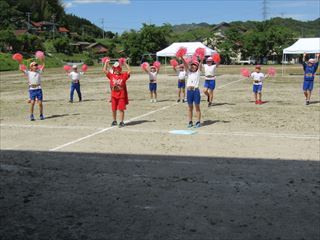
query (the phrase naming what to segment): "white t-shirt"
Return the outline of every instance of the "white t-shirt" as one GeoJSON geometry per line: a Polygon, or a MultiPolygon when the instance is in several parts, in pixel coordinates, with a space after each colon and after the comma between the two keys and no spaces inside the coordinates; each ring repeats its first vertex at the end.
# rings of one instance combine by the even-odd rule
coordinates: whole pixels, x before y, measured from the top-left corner
{"type": "Polygon", "coordinates": [[[42,70],[33,71],[25,70],[24,72],[25,74],[28,78],[29,89],[32,90],[41,89],[41,76],[42,70]],[[38,86],[33,86],[36,85],[38,86]]]}
{"type": "Polygon", "coordinates": [[[179,71],[178,74],[178,79],[181,80],[185,80],[186,78],[186,71],[179,71]]]}
{"type": "Polygon", "coordinates": [[[153,82],[154,84],[157,80],[157,72],[150,72],[148,73],[149,75],[149,80],[153,82]]]}
{"type": "Polygon", "coordinates": [[[200,71],[199,69],[195,72],[191,72],[189,71],[187,75],[187,87],[193,87],[197,88],[199,87],[200,77],[200,71]]]}
{"type": "Polygon", "coordinates": [[[68,74],[68,75],[72,81],[79,81],[80,79],[80,75],[83,75],[83,72],[77,72],[73,71],[68,74]]]}
{"type": "Polygon", "coordinates": [[[255,81],[259,81],[257,82],[252,83],[255,85],[262,85],[263,81],[265,77],[265,76],[264,74],[260,72],[261,73],[256,72],[252,72],[251,74],[251,78],[255,81]]]}
{"type": "Polygon", "coordinates": [[[210,65],[204,64],[203,67],[204,65],[205,79],[208,80],[213,80],[215,79],[215,75],[216,65],[210,65]]]}

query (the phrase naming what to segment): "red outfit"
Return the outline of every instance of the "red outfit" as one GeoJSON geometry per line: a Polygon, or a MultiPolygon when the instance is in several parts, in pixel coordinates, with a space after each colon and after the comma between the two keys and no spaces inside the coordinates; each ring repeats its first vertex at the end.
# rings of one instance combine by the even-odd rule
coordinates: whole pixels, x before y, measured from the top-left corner
{"type": "Polygon", "coordinates": [[[109,79],[110,81],[111,93],[112,111],[119,110],[126,110],[126,106],[129,102],[128,101],[128,95],[127,91],[126,82],[129,78],[130,76],[131,75],[126,72],[122,73],[119,75],[114,74],[109,71],[106,75],[109,79]]]}

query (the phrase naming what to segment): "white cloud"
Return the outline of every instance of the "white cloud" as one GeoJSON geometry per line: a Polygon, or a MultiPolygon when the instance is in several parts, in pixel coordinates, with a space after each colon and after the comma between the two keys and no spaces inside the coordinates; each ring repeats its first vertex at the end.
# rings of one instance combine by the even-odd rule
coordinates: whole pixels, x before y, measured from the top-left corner
{"type": "Polygon", "coordinates": [[[63,4],[64,8],[71,8],[73,6],[72,2],[67,2],[63,4]]]}

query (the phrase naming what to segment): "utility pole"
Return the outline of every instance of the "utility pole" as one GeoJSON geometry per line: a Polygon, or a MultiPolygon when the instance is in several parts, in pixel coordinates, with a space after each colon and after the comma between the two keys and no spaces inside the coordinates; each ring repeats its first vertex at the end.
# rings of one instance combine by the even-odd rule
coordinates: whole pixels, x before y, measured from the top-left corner
{"type": "Polygon", "coordinates": [[[30,20],[31,12],[26,12],[27,19],[28,25],[27,26],[29,31],[30,29],[30,20]]]}
{"type": "Polygon", "coordinates": [[[99,19],[101,20],[102,36],[103,40],[104,38],[104,33],[105,35],[104,26],[104,18],[99,19]]]}
{"type": "Polygon", "coordinates": [[[52,25],[53,39],[55,38],[55,20],[56,16],[54,15],[52,15],[53,27],[52,25]]]}
{"type": "Polygon", "coordinates": [[[267,20],[268,14],[267,0],[263,0],[263,4],[262,9],[263,19],[264,21],[267,20]]]}

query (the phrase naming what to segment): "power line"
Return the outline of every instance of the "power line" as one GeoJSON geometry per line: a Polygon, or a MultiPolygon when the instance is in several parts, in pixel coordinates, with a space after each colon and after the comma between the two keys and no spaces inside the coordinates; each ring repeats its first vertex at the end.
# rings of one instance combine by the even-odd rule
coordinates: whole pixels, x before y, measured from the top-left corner
{"type": "Polygon", "coordinates": [[[268,13],[268,5],[267,7],[268,1],[267,0],[263,0],[262,13],[264,22],[266,19],[267,21],[268,13]]]}

